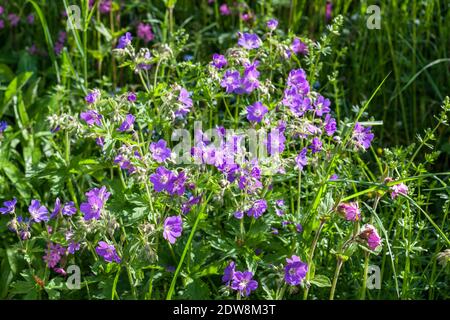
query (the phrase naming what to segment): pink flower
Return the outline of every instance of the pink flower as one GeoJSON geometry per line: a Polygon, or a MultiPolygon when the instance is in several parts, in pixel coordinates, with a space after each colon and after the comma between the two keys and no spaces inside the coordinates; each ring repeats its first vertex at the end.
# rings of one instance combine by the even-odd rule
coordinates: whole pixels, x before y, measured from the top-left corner
{"type": "Polygon", "coordinates": [[[154,34],[152,33],[152,29],[150,24],[139,23],[137,30],[137,37],[143,39],[145,43],[147,43],[152,40],[154,39],[154,34]]]}
{"type": "Polygon", "coordinates": [[[391,188],[391,198],[394,199],[400,194],[405,195],[409,194],[408,193],[408,188],[405,184],[401,183],[399,184],[393,185],[391,188]]]}
{"type": "Polygon", "coordinates": [[[351,221],[356,221],[360,220],[361,216],[359,206],[357,202],[352,202],[348,203],[340,203],[337,209],[338,211],[339,212],[345,215],[346,220],[351,221]]]}
{"type": "Polygon", "coordinates": [[[367,224],[363,226],[363,228],[359,235],[361,239],[367,240],[367,244],[368,246],[371,250],[375,250],[380,244],[381,246],[381,239],[376,229],[373,225],[367,224]]]}
{"type": "Polygon", "coordinates": [[[221,15],[222,15],[226,16],[231,14],[231,10],[229,9],[228,5],[224,3],[224,4],[221,5],[219,9],[221,15]]]}

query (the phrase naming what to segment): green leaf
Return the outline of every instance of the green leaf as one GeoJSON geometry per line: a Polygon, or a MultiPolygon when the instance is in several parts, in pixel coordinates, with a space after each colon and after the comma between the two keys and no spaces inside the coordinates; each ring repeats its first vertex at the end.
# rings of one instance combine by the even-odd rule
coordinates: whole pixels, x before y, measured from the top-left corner
{"type": "Polygon", "coordinates": [[[331,287],[331,282],[329,278],[323,275],[315,275],[314,279],[310,280],[310,283],[316,286],[321,288],[324,287],[331,287]]]}

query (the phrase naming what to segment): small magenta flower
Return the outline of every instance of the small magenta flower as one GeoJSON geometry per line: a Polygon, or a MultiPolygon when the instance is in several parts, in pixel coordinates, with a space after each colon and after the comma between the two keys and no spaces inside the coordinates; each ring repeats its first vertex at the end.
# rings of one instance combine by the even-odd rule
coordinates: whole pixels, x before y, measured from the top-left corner
{"type": "Polygon", "coordinates": [[[33,221],[37,222],[46,221],[44,222],[49,221],[48,209],[44,206],[41,206],[40,202],[37,200],[32,200],[28,210],[31,216],[33,221]]]}
{"type": "Polygon", "coordinates": [[[99,4],[99,9],[100,13],[105,14],[109,13],[111,11],[112,5],[112,0],[101,0],[99,4]]]}
{"type": "Polygon", "coordinates": [[[227,284],[228,286],[232,280],[233,280],[235,272],[235,262],[233,261],[231,261],[224,270],[224,274],[222,278],[222,282],[227,284]]]}
{"type": "Polygon", "coordinates": [[[261,199],[255,201],[252,206],[247,212],[247,216],[252,216],[256,219],[257,219],[264,214],[264,213],[267,209],[267,203],[265,199],[261,199]]]}
{"type": "Polygon", "coordinates": [[[261,46],[262,42],[258,35],[249,33],[240,33],[239,31],[238,35],[239,35],[238,45],[248,50],[259,48],[261,46]]]}
{"type": "Polygon", "coordinates": [[[371,131],[371,127],[365,127],[359,123],[357,122],[355,125],[352,135],[352,140],[357,149],[367,149],[369,148],[374,137],[374,135],[371,131]]]}
{"type": "Polygon", "coordinates": [[[306,276],[306,275],[308,271],[308,266],[306,263],[302,262],[298,256],[294,255],[290,258],[286,258],[287,264],[285,267],[285,275],[284,279],[287,284],[295,286],[300,284],[306,276]]]}
{"type": "Polygon", "coordinates": [[[224,16],[227,16],[231,14],[231,11],[226,3],[222,4],[219,8],[220,14],[224,16]]]}
{"type": "Polygon", "coordinates": [[[100,91],[97,89],[93,89],[85,98],[85,100],[88,104],[92,104],[96,102],[96,101],[100,96],[100,91]]]}
{"type": "Polygon", "coordinates": [[[176,177],[173,172],[169,170],[162,166],[161,166],[157,168],[155,173],[150,176],[150,180],[153,184],[156,192],[160,192],[166,190],[168,190],[169,187],[172,182],[176,177]]]}
{"type": "Polygon", "coordinates": [[[150,24],[139,23],[137,30],[137,34],[138,38],[141,38],[146,43],[154,39],[154,34],[152,33],[152,29],[150,24]]]}
{"type": "Polygon", "coordinates": [[[258,282],[252,279],[253,277],[253,273],[249,271],[242,272],[238,271],[239,272],[235,272],[232,280],[231,287],[234,290],[239,291],[242,297],[243,296],[248,296],[250,295],[252,291],[256,290],[258,287],[258,282]]]}
{"type": "Polygon", "coordinates": [[[20,17],[17,15],[13,13],[9,14],[8,15],[8,19],[12,27],[16,27],[20,21],[20,17]]]}
{"type": "Polygon", "coordinates": [[[378,233],[376,229],[373,225],[369,224],[365,224],[363,228],[359,235],[361,239],[367,240],[367,244],[368,246],[371,250],[375,250],[380,244],[381,246],[381,238],[378,233]]]}
{"type": "Polygon", "coordinates": [[[98,255],[103,258],[106,262],[110,263],[113,262],[120,263],[121,259],[118,255],[116,251],[116,248],[111,243],[111,245],[103,241],[99,241],[97,246],[95,250],[98,255]]]}
{"type": "Polygon", "coordinates": [[[49,243],[46,250],[45,251],[46,254],[43,256],[43,260],[46,262],[48,267],[50,268],[54,268],[59,262],[66,252],[66,249],[59,244],[51,243],[49,243]]]}
{"type": "Polygon", "coordinates": [[[133,127],[135,120],[135,116],[134,116],[131,114],[127,114],[125,118],[125,119],[117,130],[117,131],[121,132],[125,132],[131,130],[133,127]]]}
{"type": "Polygon", "coordinates": [[[297,166],[298,167],[301,172],[303,169],[307,164],[308,163],[306,155],[307,153],[307,149],[306,147],[302,149],[295,159],[297,166]]]}
{"type": "Polygon", "coordinates": [[[247,119],[250,121],[260,123],[264,116],[268,111],[268,108],[258,101],[251,105],[247,107],[247,119]]]}
{"type": "Polygon", "coordinates": [[[212,61],[211,63],[215,68],[220,69],[226,66],[228,62],[227,61],[224,55],[222,55],[215,53],[212,57],[212,61]]]}
{"type": "Polygon", "coordinates": [[[152,158],[159,163],[161,163],[170,158],[171,154],[171,150],[167,147],[167,143],[164,139],[160,139],[157,143],[153,142],[150,145],[149,149],[152,154],[152,158]]]}
{"type": "Polygon", "coordinates": [[[177,238],[181,236],[183,228],[182,225],[182,218],[179,216],[170,216],[172,217],[167,217],[164,222],[164,227],[163,236],[169,243],[173,244],[175,243],[177,238]]]}
{"type": "Polygon", "coordinates": [[[123,49],[127,47],[131,42],[133,38],[130,32],[126,32],[126,34],[125,35],[120,37],[119,40],[119,42],[116,48],[119,49],[123,49]]]}
{"type": "Polygon", "coordinates": [[[338,205],[337,209],[340,213],[344,214],[346,220],[351,221],[359,221],[361,218],[361,214],[358,203],[356,202],[351,202],[349,203],[342,203],[338,205]]]}
{"type": "Polygon", "coordinates": [[[26,19],[28,24],[34,24],[34,16],[33,14],[29,14],[26,19]]]}
{"type": "Polygon", "coordinates": [[[298,38],[294,38],[290,48],[294,53],[299,54],[305,55],[308,54],[308,48],[306,44],[299,39],[298,38]]]}
{"type": "Polygon", "coordinates": [[[267,22],[267,26],[270,31],[274,31],[277,27],[278,25],[278,21],[275,19],[271,19],[267,22]]]}
{"type": "Polygon", "coordinates": [[[331,1],[327,1],[326,3],[325,14],[325,18],[327,22],[332,18],[332,5],[331,1]]]}
{"type": "Polygon", "coordinates": [[[15,212],[15,208],[17,203],[17,199],[15,198],[14,198],[11,200],[3,202],[4,207],[0,207],[0,214],[12,214],[15,212]]]}
{"type": "Polygon", "coordinates": [[[391,188],[391,198],[393,199],[397,198],[397,196],[401,194],[402,195],[407,195],[408,193],[408,188],[405,184],[401,183],[399,184],[393,185],[391,188]]]}

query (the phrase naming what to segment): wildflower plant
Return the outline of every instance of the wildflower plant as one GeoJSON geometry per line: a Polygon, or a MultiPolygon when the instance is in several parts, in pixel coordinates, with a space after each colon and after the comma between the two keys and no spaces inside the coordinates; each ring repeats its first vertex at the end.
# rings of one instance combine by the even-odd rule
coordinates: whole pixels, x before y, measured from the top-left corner
{"type": "MultiPolygon", "coordinates": [[[[247,24],[233,35],[234,45],[220,52],[212,52],[207,62],[181,58],[191,39],[185,29],[180,29],[162,37],[151,19],[116,34],[110,61],[133,83],[112,90],[98,81],[84,82],[83,97],[73,98],[61,88],[55,89],[63,104],[60,112],[48,115],[46,123],[49,144],[41,148],[46,161],[25,164],[30,185],[43,178],[49,190],[42,193],[27,187],[18,189],[18,194],[1,200],[1,222],[15,239],[12,246],[19,249],[24,263],[23,280],[14,280],[10,296],[43,297],[81,297],[87,292],[93,299],[236,298],[294,299],[350,297],[339,293],[339,284],[350,278],[345,268],[348,264],[357,265],[359,297],[366,297],[367,268],[373,260],[384,266],[398,298],[402,295],[398,278],[398,259],[393,257],[393,241],[401,240],[412,250],[399,259],[410,259],[409,254],[422,250],[413,238],[413,230],[431,228],[439,245],[439,260],[445,261],[445,247],[450,244],[444,230],[422,207],[426,201],[421,195],[423,180],[444,183],[424,167],[434,162],[436,155],[430,153],[422,164],[416,164],[414,146],[407,150],[374,150],[378,139],[373,126],[379,124],[370,114],[370,102],[383,85],[383,80],[349,117],[342,116],[328,87],[319,83],[324,78],[323,67],[342,31],[343,17],[338,15],[332,19],[331,4],[327,9],[328,28],[319,40],[284,32],[276,18],[257,23],[249,7],[240,8],[240,19],[247,24]],[[81,265],[83,279],[81,291],[75,292],[61,284],[71,264],[81,265]],[[402,223],[406,230],[391,239],[393,225],[402,223]],[[32,277],[44,278],[45,286],[30,284],[32,277]],[[415,213],[425,214],[427,226],[419,223],[415,213]],[[374,159],[375,168],[367,164],[367,159],[374,159]]],[[[421,139],[417,150],[428,145],[438,127],[446,125],[449,102],[447,97],[435,128],[421,139]]],[[[14,145],[8,122],[0,121],[0,149],[14,145]]],[[[115,2],[99,1],[98,15],[106,15],[116,11],[115,2]]],[[[237,9],[221,3],[216,12],[228,19],[237,9]]],[[[69,35],[60,33],[57,53],[64,54],[63,48],[69,35]]],[[[335,74],[327,77],[330,85],[338,81],[335,74]]],[[[414,280],[405,277],[402,289],[414,280]]]]}

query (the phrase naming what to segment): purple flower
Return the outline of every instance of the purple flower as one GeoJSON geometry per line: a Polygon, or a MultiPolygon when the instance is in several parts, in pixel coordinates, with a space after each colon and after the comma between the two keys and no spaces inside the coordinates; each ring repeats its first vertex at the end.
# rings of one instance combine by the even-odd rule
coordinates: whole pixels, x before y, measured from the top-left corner
{"type": "Polygon", "coordinates": [[[200,196],[196,197],[192,196],[187,201],[183,203],[181,209],[183,214],[185,214],[189,213],[193,205],[200,203],[202,197],[200,196]]]}
{"type": "Polygon", "coordinates": [[[7,213],[13,214],[15,211],[15,207],[17,203],[17,199],[15,198],[14,198],[11,200],[3,202],[4,207],[0,207],[0,213],[3,214],[9,214],[7,213]]]}
{"type": "Polygon", "coordinates": [[[283,104],[289,106],[290,110],[293,114],[294,115],[298,117],[302,117],[305,113],[307,111],[311,109],[311,104],[310,99],[306,97],[302,97],[298,94],[298,90],[296,88],[293,88],[285,90],[284,94],[284,98],[282,101],[283,104]]]}
{"type": "Polygon", "coordinates": [[[99,5],[99,9],[100,13],[105,14],[110,12],[111,10],[112,4],[112,0],[101,0],[100,4],[99,5]]]}
{"type": "Polygon", "coordinates": [[[272,228],[272,234],[274,235],[278,235],[279,234],[279,230],[276,228],[272,228]]]}
{"type": "Polygon", "coordinates": [[[235,272],[235,262],[233,261],[231,261],[224,270],[224,274],[222,278],[222,282],[227,284],[228,285],[230,284],[231,280],[233,280],[235,272]]]}
{"type": "Polygon", "coordinates": [[[131,114],[127,114],[125,119],[117,130],[117,131],[121,132],[125,132],[131,130],[133,127],[135,121],[135,117],[131,114]]]}
{"type": "Polygon", "coordinates": [[[278,154],[283,152],[285,148],[285,144],[286,138],[283,132],[278,130],[270,130],[272,131],[268,134],[267,143],[267,150],[269,154],[270,155],[274,155],[278,153],[278,154]]]}
{"type": "Polygon", "coordinates": [[[314,137],[311,144],[309,148],[311,149],[313,154],[314,154],[321,151],[322,149],[322,143],[319,138],[315,137],[314,137]]]}
{"type": "Polygon", "coordinates": [[[219,9],[221,15],[226,16],[231,14],[231,10],[229,9],[228,5],[224,3],[224,4],[221,5],[219,9]]]}
{"type": "Polygon", "coordinates": [[[102,125],[101,121],[102,117],[103,116],[93,110],[89,110],[85,112],[83,112],[80,114],[80,118],[85,121],[88,125],[90,127],[94,125],[100,126],[102,125]]]}
{"type": "Polygon", "coordinates": [[[127,99],[130,102],[135,102],[136,100],[136,94],[134,92],[130,92],[129,94],[128,92],[127,99]]]}
{"type": "Polygon", "coordinates": [[[47,221],[49,220],[48,211],[48,210],[45,206],[41,206],[40,202],[37,200],[32,200],[28,210],[32,218],[32,220],[36,222],[47,221]]]}
{"type": "Polygon", "coordinates": [[[122,35],[119,39],[119,42],[116,48],[119,49],[123,49],[127,47],[131,42],[133,37],[132,36],[130,32],[127,32],[123,37],[122,35]]]}
{"type": "Polygon", "coordinates": [[[33,14],[29,14],[26,19],[28,24],[34,24],[34,16],[33,14]]]}
{"type": "Polygon", "coordinates": [[[357,149],[367,149],[369,148],[374,137],[374,135],[371,131],[371,127],[365,127],[359,123],[357,122],[355,125],[352,135],[352,140],[357,149]]]}
{"type": "Polygon", "coordinates": [[[171,151],[168,147],[167,149],[167,144],[165,140],[164,139],[160,139],[157,143],[153,142],[151,143],[149,148],[151,153],[152,153],[152,158],[159,163],[163,162],[171,156],[171,151]]]}
{"type": "Polygon", "coordinates": [[[150,24],[139,23],[137,30],[137,37],[143,39],[145,43],[147,43],[152,40],[153,40],[154,36],[153,32],[152,34],[152,29],[150,24]]]}
{"type": "Polygon", "coordinates": [[[295,225],[296,229],[297,232],[300,233],[303,231],[303,226],[299,223],[295,225]]]}
{"type": "Polygon", "coordinates": [[[47,264],[49,268],[54,268],[59,262],[66,252],[66,249],[59,244],[49,243],[45,252],[46,253],[43,257],[43,259],[47,264]]]}
{"type": "Polygon", "coordinates": [[[96,102],[100,95],[100,91],[98,89],[94,89],[89,93],[88,94],[85,98],[85,100],[88,104],[92,104],[96,102]]]}
{"type": "Polygon", "coordinates": [[[271,19],[267,22],[267,26],[270,31],[274,31],[277,27],[278,25],[278,21],[275,19],[271,19]]]}
{"type": "Polygon", "coordinates": [[[260,74],[260,73],[257,69],[258,64],[259,66],[259,61],[255,61],[254,63],[249,64],[245,64],[244,76],[240,79],[240,87],[235,89],[235,93],[239,94],[246,93],[248,94],[252,92],[259,87],[259,82],[258,78],[260,74]]]}
{"type": "Polygon", "coordinates": [[[408,188],[405,184],[401,183],[399,184],[393,185],[391,188],[391,198],[394,199],[399,195],[407,195],[408,193],[408,188]]]}
{"type": "Polygon", "coordinates": [[[326,114],[330,112],[330,100],[323,97],[324,96],[319,95],[314,104],[315,110],[315,114],[320,117],[324,114],[326,114]]]}
{"type": "Polygon", "coordinates": [[[327,135],[330,136],[331,136],[335,133],[337,128],[336,124],[336,120],[333,118],[332,118],[330,114],[327,114],[325,118],[324,127],[325,130],[327,135]]]}
{"type": "Polygon", "coordinates": [[[344,214],[346,220],[351,221],[358,221],[361,219],[361,215],[358,203],[356,202],[351,202],[349,203],[342,203],[338,205],[337,209],[340,213],[344,214]]]}
{"type": "Polygon", "coordinates": [[[367,244],[371,250],[375,250],[380,244],[381,246],[381,238],[378,233],[376,229],[373,225],[367,224],[366,223],[363,228],[359,235],[360,238],[367,240],[367,244]]]}
{"type": "Polygon", "coordinates": [[[258,287],[258,282],[252,279],[253,275],[253,273],[249,271],[242,272],[238,271],[239,272],[235,272],[232,280],[231,287],[232,289],[240,292],[241,296],[249,296],[251,292],[252,291],[256,290],[258,287]]]}
{"type": "Polygon", "coordinates": [[[179,216],[170,216],[172,217],[167,217],[164,222],[164,227],[163,236],[169,243],[174,244],[177,238],[181,236],[183,228],[182,223],[182,218],[179,216]]]}
{"type": "Polygon", "coordinates": [[[327,1],[326,3],[325,14],[326,21],[329,21],[332,17],[332,5],[331,1],[327,1]]]}
{"type": "Polygon", "coordinates": [[[340,178],[339,177],[337,174],[333,174],[329,179],[330,181],[334,181],[340,178]]]}
{"type": "Polygon", "coordinates": [[[308,164],[306,155],[307,153],[307,148],[303,148],[300,152],[295,159],[297,165],[300,171],[304,170],[302,169],[308,164]]]}
{"type": "Polygon", "coordinates": [[[0,121],[0,134],[4,132],[8,126],[7,122],[5,121],[0,121]]]}
{"type": "Polygon", "coordinates": [[[302,262],[298,256],[294,255],[290,258],[286,258],[287,264],[285,267],[285,275],[284,279],[287,284],[295,286],[300,284],[306,276],[306,275],[308,271],[308,266],[306,263],[302,262]]]}
{"type": "Polygon", "coordinates": [[[54,208],[50,216],[50,219],[54,219],[53,218],[57,217],[57,216],[61,211],[61,202],[59,198],[56,198],[56,199],[55,203],[54,208]]]}
{"type": "Polygon", "coordinates": [[[212,61],[211,63],[215,68],[220,69],[226,66],[228,62],[227,61],[224,55],[219,55],[221,54],[214,53],[212,57],[212,61]]]}
{"type": "Polygon", "coordinates": [[[0,6],[0,14],[1,16],[4,12],[4,10],[3,6],[0,6]]]}
{"type": "Polygon", "coordinates": [[[181,87],[179,91],[178,101],[181,103],[181,107],[180,105],[179,108],[175,113],[176,116],[183,116],[189,112],[191,107],[192,107],[193,103],[192,99],[190,98],[190,94],[185,88],[181,87]]]}
{"type": "Polygon", "coordinates": [[[20,17],[17,15],[13,13],[9,14],[8,15],[8,19],[12,27],[13,27],[17,26],[20,20],[20,17]]]}
{"type": "Polygon", "coordinates": [[[299,54],[305,55],[308,54],[308,49],[307,45],[297,38],[294,38],[290,48],[294,53],[299,54]]]}
{"type": "Polygon", "coordinates": [[[0,29],[4,29],[5,23],[3,19],[0,19],[0,29]]]}
{"type": "Polygon", "coordinates": [[[240,210],[239,210],[234,213],[234,217],[239,220],[243,218],[244,214],[244,212],[240,210]]]}
{"type": "Polygon", "coordinates": [[[225,73],[221,82],[221,87],[227,88],[226,89],[226,93],[231,93],[236,89],[240,87],[240,74],[238,71],[234,70],[227,70],[225,73]]]}
{"type": "Polygon", "coordinates": [[[262,43],[261,39],[255,34],[246,33],[242,33],[238,32],[239,37],[238,44],[248,50],[255,49],[260,47],[262,43]]]}
{"type": "Polygon", "coordinates": [[[73,254],[80,249],[80,244],[76,242],[70,242],[70,243],[67,249],[68,253],[73,254]]]}
{"type": "Polygon", "coordinates": [[[155,173],[150,176],[150,180],[153,184],[156,192],[160,192],[168,189],[170,185],[175,178],[175,176],[173,172],[169,170],[162,166],[161,166],[157,168],[155,173]]]}
{"type": "Polygon", "coordinates": [[[268,111],[268,108],[258,101],[251,105],[247,107],[247,119],[250,121],[260,123],[264,116],[268,111]]]}
{"type": "Polygon", "coordinates": [[[98,220],[100,217],[100,213],[104,206],[110,195],[105,186],[103,186],[99,189],[95,188],[86,193],[87,198],[87,202],[80,204],[80,211],[84,214],[84,218],[86,221],[89,220],[94,219],[98,220]]]}
{"type": "Polygon", "coordinates": [[[75,214],[77,211],[77,207],[76,209],[74,202],[72,201],[68,201],[70,202],[65,203],[62,209],[62,214],[67,216],[71,216],[75,214]]]}
{"type": "Polygon", "coordinates": [[[99,241],[97,246],[95,250],[98,255],[102,257],[105,261],[109,263],[113,262],[120,263],[121,261],[120,257],[118,255],[114,246],[115,245],[110,245],[107,243],[103,241],[99,241]]]}
{"type": "Polygon", "coordinates": [[[265,199],[261,199],[255,201],[252,206],[247,212],[248,217],[249,216],[253,216],[256,220],[257,219],[267,210],[267,203],[265,199]]]}
{"type": "Polygon", "coordinates": [[[167,192],[172,196],[176,194],[180,196],[184,194],[185,190],[185,186],[186,176],[184,171],[181,171],[177,176],[177,177],[172,179],[169,184],[167,188],[167,192]]]}

